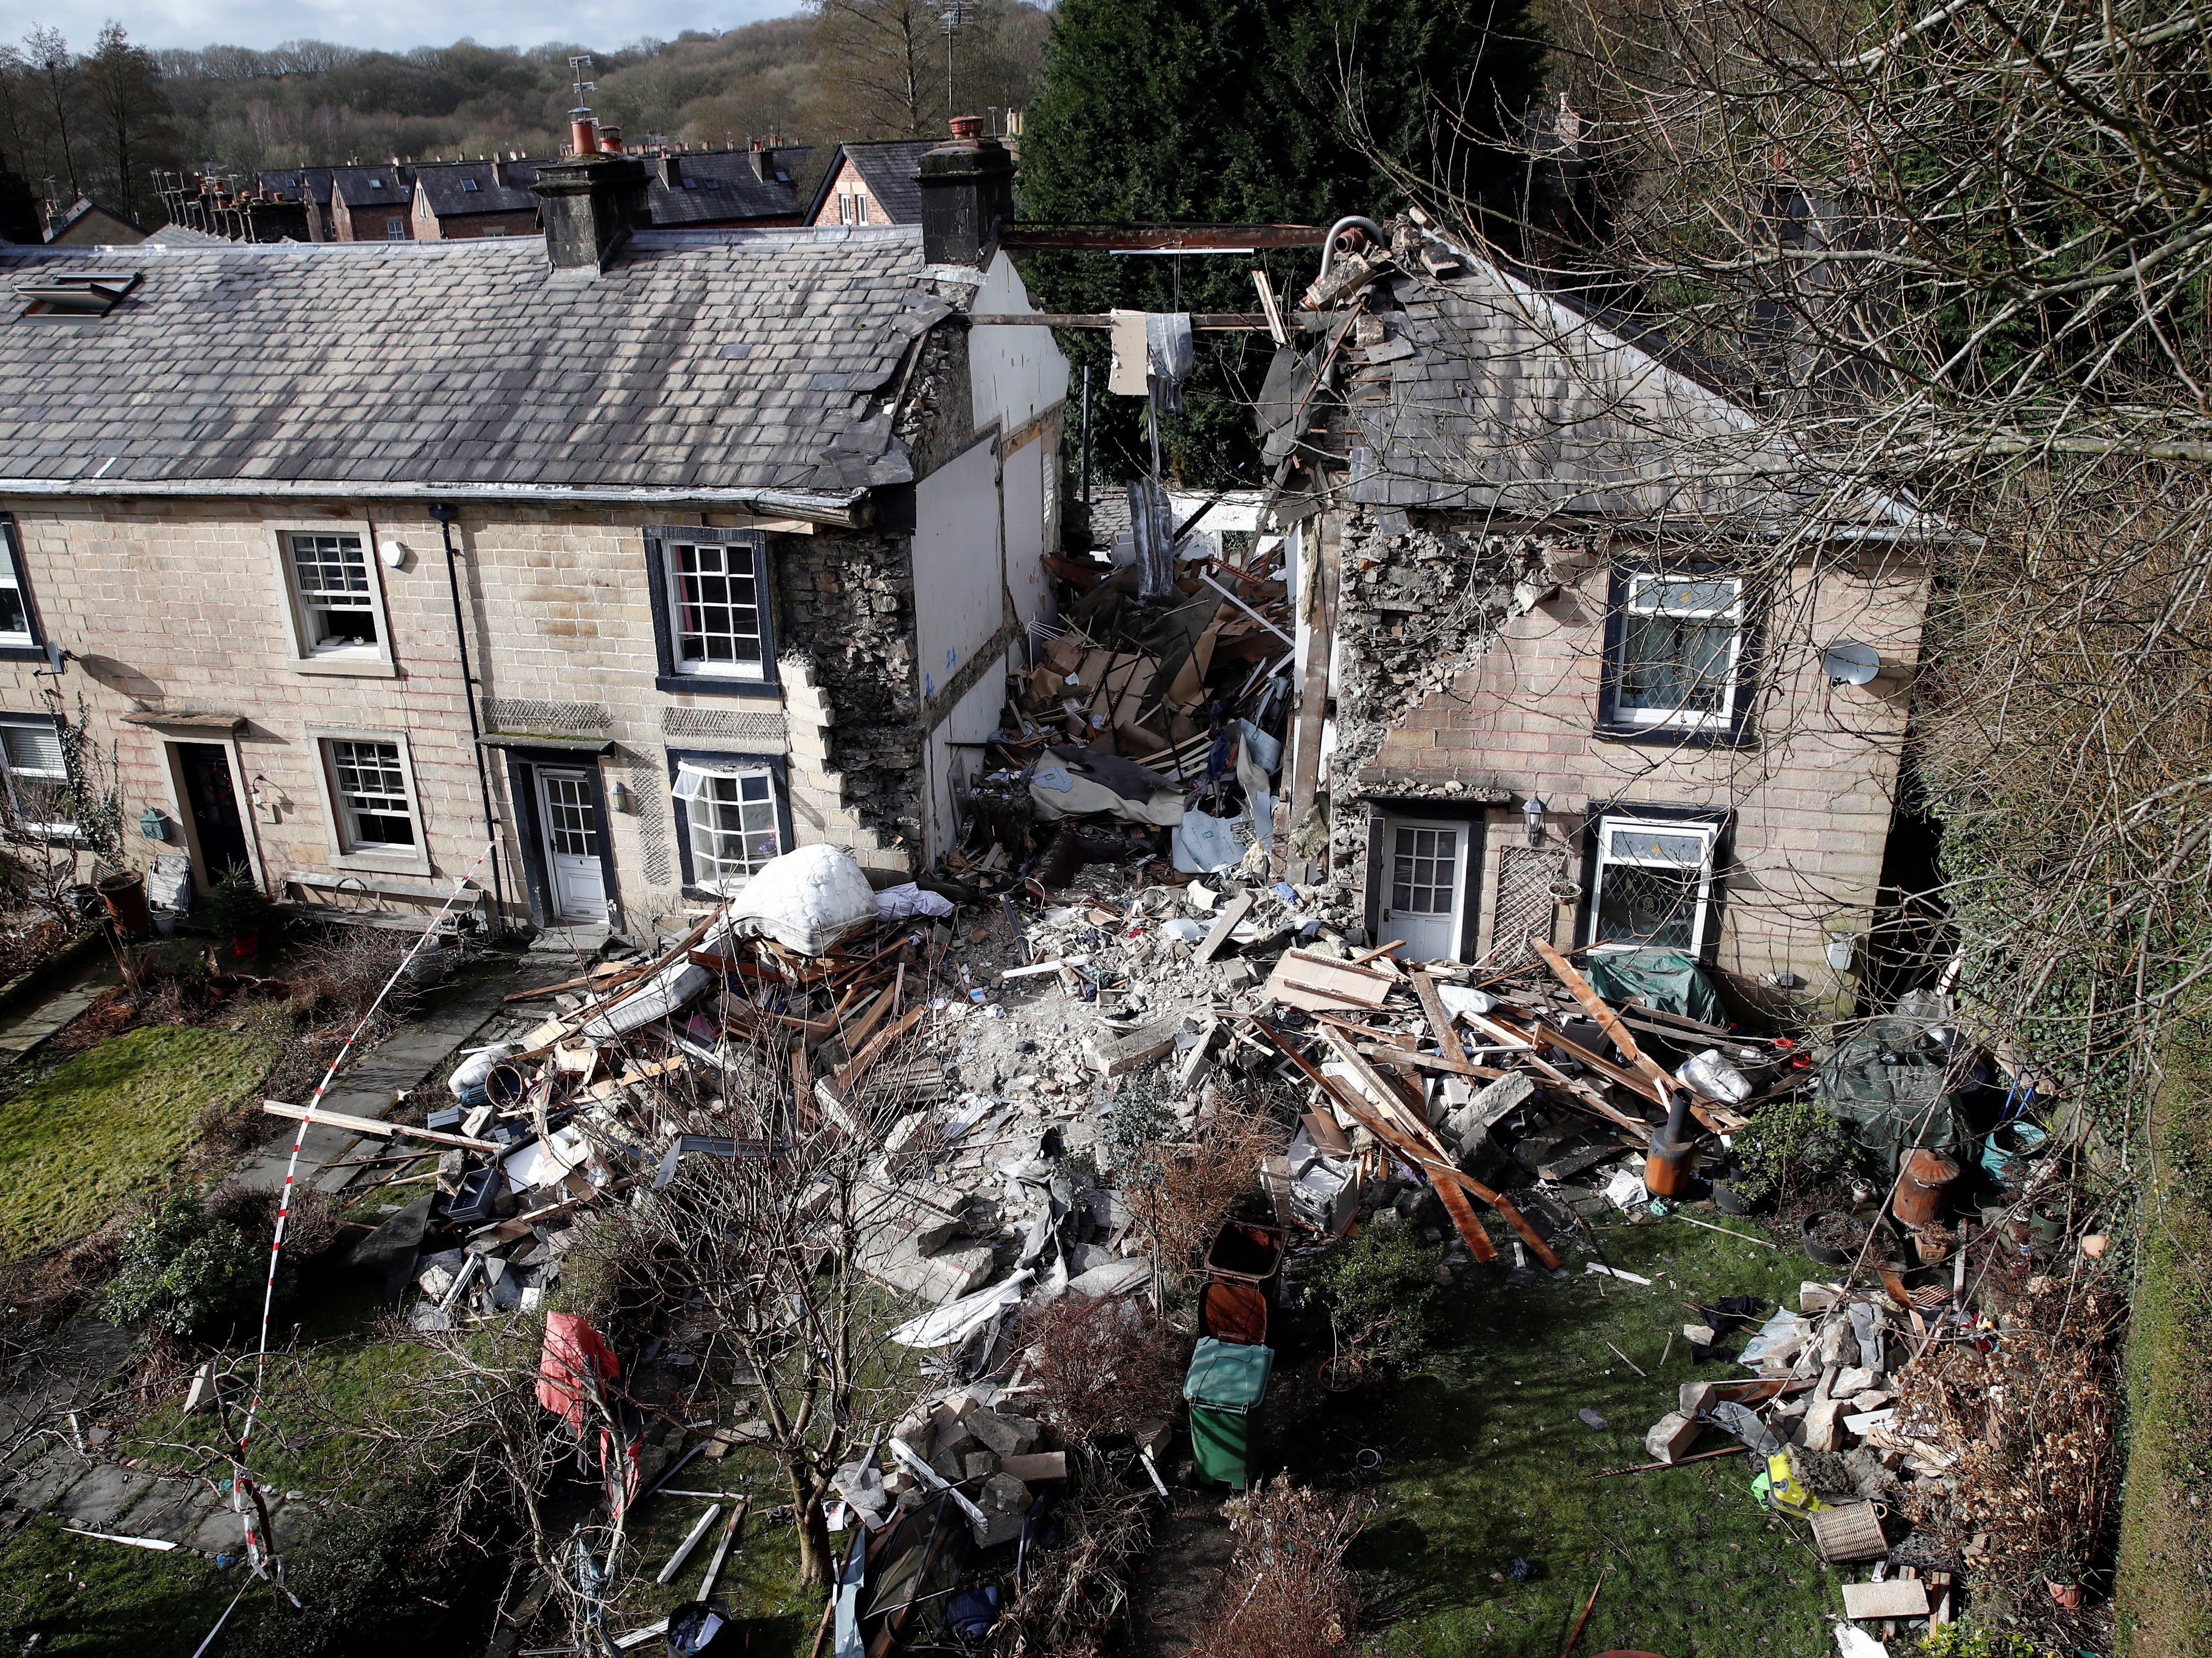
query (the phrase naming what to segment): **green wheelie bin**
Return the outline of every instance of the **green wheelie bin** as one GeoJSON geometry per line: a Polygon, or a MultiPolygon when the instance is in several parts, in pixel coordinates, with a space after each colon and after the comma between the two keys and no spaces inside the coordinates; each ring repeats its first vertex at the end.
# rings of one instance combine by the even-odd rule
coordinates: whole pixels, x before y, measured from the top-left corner
{"type": "Polygon", "coordinates": [[[1272,1365],[1273,1351],[1269,1347],[1224,1342],[1208,1337],[1199,1340],[1186,1379],[1184,1396],[1188,1404],[1194,1460],[1200,1475],[1243,1491],[1248,1485],[1257,1427],[1257,1416],[1272,1365]]]}

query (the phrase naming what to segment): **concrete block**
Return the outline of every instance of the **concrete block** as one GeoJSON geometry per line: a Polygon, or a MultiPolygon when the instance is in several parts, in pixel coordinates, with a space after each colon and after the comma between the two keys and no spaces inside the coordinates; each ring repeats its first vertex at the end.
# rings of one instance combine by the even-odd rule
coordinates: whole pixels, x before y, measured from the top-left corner
{"type": "Polygon", "coordinates": [[[1018,1538],[1024,1523],[1024,1515],[1018,1513],[995,1513],[986,1509],[983,1524],[970,1523],[975,1546],[980,1549],[987,1549],[1013,1541],[1018,1538]]]}
{"type": "Polygon", "coordinates": [[[1009,1456],[1000,1459],[1000,1473],[1028,1484],[1043,1483],[1065,1479],[1066,1472],[1065,1452],[1049,1452],[1009,1456]]]}
{"type": "Polygon", "coordinates": [[[1838,1419],[1846,1407],[1844,1400],[1824,1400],[1809,1406],[1805,1413],[1802,1444],[1808,1449],[1832,1453],[1836,1449],[1838,1435],[1838,1419]]]}
{"type": "Polygon", "coordinates": [[[1703,1432],[1702,1424],[1679,1412],[1664,1415],[1648,1430],[1644,1439],[1645,1448],[1654,1461],[1672,1463],[1686,1454],[1703,1432]]]}
{"type": "Polygon", "coordinates": [[[1104,1078],[1117,1077],[1157,1060],[1172,1050],[1184,1023],[1184,1015],[1177,1014],[1117,1036],[1094,1034],[1085,1039],[1085,1052],[1094,1068],[1104,1078]]]}
{"type": "Polygon", "coordinates": [[[988,1514],[1025,1514],[1031,1505],[1032,1497],[1025,1485],[1018,1479],[1000,1472],[986,1480],[977,1499],[978,1505],[988,1514]]]}
{"type": "Polygon", "coordinates": [[[1717,1390],[1717,1384],[1711,1382],[1694,1381],[1680,1383],[1678,1395],[1678,1409],[1683,1415],[1694,1417],[1706,1409],[1717,1390]]]}
{"type": "Polygon", "coordinates": [[[1802,1281],[1800,1288],[1800,1312],[1808,1315],[1827,1311],[1841,1299],[1842,1292],[1836,1286],[1814,1281],[1802,1281]]]}
{"type": "Polygon", "coordinates": [[[979,1409],[967,1416],[965,1426],[977,1439],[1001,1457],[1024,1455],[1034,1447],[1041,1431],[1036,1422],[1028,1418],[979,1409]]]}
{"type": "Polygon", "coordinates": [[[960,1479],[967,1482],[988,1481],[999,1474],[1000,1464],[996,1455],[986,1448],[964,1453],[960,1459],[963,1472],[960,1479]]]}

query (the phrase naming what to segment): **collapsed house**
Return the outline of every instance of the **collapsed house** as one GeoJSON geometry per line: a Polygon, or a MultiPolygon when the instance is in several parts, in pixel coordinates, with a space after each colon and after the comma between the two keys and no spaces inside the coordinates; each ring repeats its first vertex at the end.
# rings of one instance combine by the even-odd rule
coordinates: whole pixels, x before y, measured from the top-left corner
{"type": "Polygon", "coordinates": [[[1323,885],[1353,937],[1403,940],[1413,956],[1515,964],[1532,943],[1665,949],[1711,969],[1753,1003],[1802,999],[1843,1012],[1855,1002],[1881,887],[1936,526],[1907,504],[1855,484],[1832,484],[1668,344],[1402,220],[1389,234],[1361,221],[1307,296],[1310,344],[1279,350],[1260,405],[1297,616],[1296,701],[1286,787],[1292,876],[1323,885]]]}

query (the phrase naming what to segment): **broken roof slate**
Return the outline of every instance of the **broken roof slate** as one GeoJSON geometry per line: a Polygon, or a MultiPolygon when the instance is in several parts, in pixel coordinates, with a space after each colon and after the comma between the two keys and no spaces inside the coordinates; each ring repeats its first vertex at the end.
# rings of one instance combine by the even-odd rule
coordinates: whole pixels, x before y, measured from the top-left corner
{"type": "MultiPolygon", "coordinates": [[[[0,381],[43,419],[0,427],[0,481],[68,481],[105,468],[103,484],[247,478],[465,483],[559,480],[600,487],[641,486],[678,476],[701,488],[846,491],[907,480],[911,468],[875,402],[915,337],[953,310],[928,285],[913,229],[798,230],[643,233],[617,254],[611,282],[551,271],[537,240],[167,246],[130,251],[142,282],[106,317],[60,326],[0,314],[0,381]],[[723,418],[735,410],[774,410],[768,417],[723,418]]],[[[13,284],[76,265],[114,267],[116,252],[0,247],[0,277],[13,284]]]]}

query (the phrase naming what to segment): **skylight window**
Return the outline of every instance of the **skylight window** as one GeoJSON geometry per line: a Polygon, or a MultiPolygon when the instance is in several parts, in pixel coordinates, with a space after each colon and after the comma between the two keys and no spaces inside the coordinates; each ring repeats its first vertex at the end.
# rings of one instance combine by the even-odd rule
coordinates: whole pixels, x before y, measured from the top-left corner
{"type": "Polygon", "coordinates": [[[464,178],[461,186],[465,192],[473,192],[479,191],[481,187],[479,182],[472,178],[464,178]]]}
{"type": "Polygon", "coordinates": [[[139,283],[141,273],[132,271],[71,272],[20,284],[15,290],[26,302],[19,315],[66,319],[104,316],[139,283]]]}

